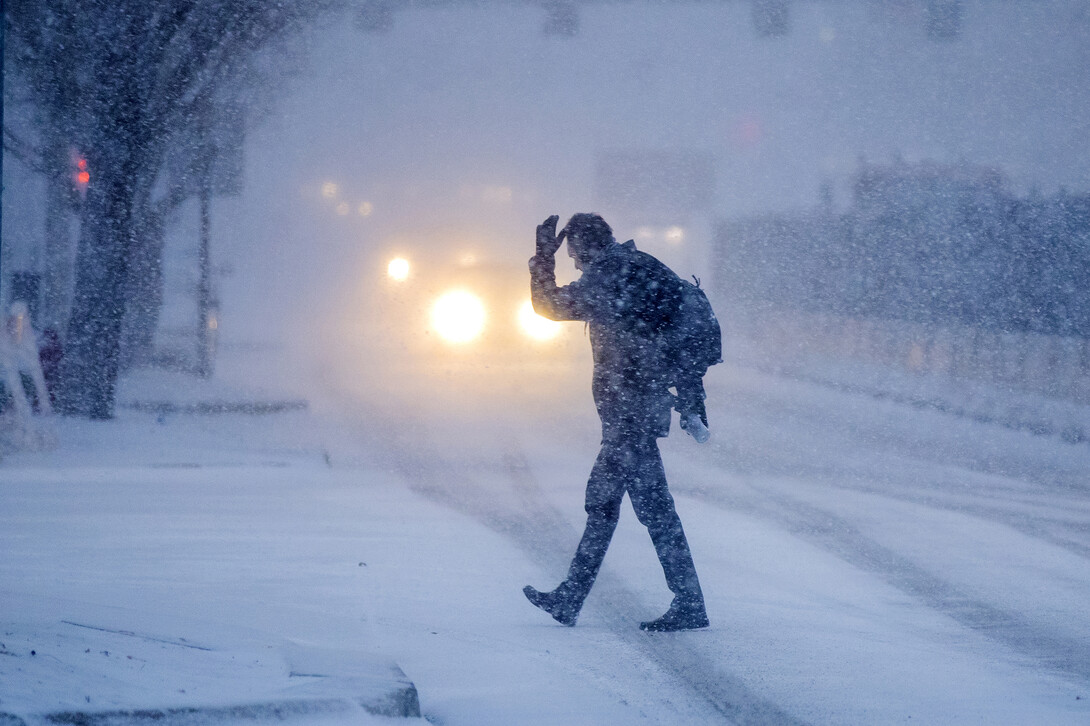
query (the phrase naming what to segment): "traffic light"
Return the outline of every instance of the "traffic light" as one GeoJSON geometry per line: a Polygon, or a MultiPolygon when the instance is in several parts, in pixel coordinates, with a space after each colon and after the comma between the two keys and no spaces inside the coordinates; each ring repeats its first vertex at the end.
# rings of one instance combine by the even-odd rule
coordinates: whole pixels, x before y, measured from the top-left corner
{"type": "Polygon", "coordinates": [[[86,158],[77,153],[73,153],[73,168],[72,175],[74,188],[81,198],[85,198],[90,181],[90,175],[88,162],[86,158]]]}

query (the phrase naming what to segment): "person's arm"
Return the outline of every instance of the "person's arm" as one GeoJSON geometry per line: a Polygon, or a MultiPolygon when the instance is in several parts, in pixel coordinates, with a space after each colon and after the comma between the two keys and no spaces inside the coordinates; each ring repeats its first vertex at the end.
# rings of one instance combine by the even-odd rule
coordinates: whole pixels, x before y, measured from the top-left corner
{"type": "Polygon", "coordinates": [[[704,425],[708,425],[705,403],[706,393],[703,385],[702,376],[694,373],[679,375],[675,385],[677,392],[677,404],[674,408],[683,416],[688,413],[695,413],[704,425]]]}
{"type": "Polygon", "coordinates": [[[537,248],[535,256],[529,260],[532,304],[536,313],[547,318],[560,321],[585,320],[589,318],[592,300],[586,290],[587,286],[583,278],[562,287],[557,287],[555,273],[555,254],[563,241],[563,232],[558,236],[554,230],[559,217],[553,215],[537,228],[537,248]]]}

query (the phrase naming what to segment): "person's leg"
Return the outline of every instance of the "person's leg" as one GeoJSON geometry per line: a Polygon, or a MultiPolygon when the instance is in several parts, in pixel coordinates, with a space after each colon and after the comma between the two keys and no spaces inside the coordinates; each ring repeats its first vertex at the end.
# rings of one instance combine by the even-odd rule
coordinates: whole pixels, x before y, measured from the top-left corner
{"type": "Polygon", "coordinates": [[[620,507],[627,479],[631,476],[634,462],[629,451],[613,442],[604,441],[589,478],[586,491],[585,508],[587,519],[585,530],[572,561],[565,584],[567,591],[581,604],[588,594],[596,578],[619,519],[620,507]]]}
{"type": "MultiPolygon", "coordinates": [[[[669,588],[676,595],[670,611],[685,615],[685,627],[704,627],[707,623],[703,595],[686,536],[669,491],[657,442],[652,438],[632,443],[639,464],[633,479],[629,482],[628,490],[637,518],[647,529],[654,545],[669,588]]],[[[650,628],[652,629],[680,629],[673,628],[650,628]]]]}
{"type": "Polygon", "coordinates": [[[555,619],[564,624],[573,625],[580,610],[593,585],[618,522],[621,502],[625,489],[625,482],[630,475],[634,461],[628,450],[604,441],[587,484],[585,507],[587,518],[585,529],[570,566],[566,579],[552,592],[542,593],[527,585],[523,592],[534,605],[550,613],[555,619]]]}

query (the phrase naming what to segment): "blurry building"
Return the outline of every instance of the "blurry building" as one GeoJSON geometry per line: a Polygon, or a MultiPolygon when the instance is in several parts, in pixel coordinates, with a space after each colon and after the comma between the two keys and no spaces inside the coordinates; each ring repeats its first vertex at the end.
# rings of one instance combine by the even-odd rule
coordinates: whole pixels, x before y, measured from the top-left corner
{"type": "Polygon", "coordinates": [[[850,207],[840,214],[826,208],[798,214],[770,215],[726,221],[717,227],[714,254],[717,293],[735,308],[753,314],[794,309],[828,314],[902,320],[933,325],[965,325],[1009,331],[1025,331],[1090,337],[1090,302],[1083,292],[1090,287],[1090,195],[1073,195],[1063,192],[1050,197],[1018,198],[1008,190],[1002,175],[994,169],[961,165],[897,164],[862,166],[856,175],[850,207]]]}

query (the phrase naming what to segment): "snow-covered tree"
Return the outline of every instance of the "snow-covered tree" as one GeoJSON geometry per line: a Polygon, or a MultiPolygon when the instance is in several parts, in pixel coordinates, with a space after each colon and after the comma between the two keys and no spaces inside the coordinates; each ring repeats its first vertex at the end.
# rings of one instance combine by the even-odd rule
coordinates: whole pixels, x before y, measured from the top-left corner
{"type": "Polygon", "coordinates": [[[120,356],[123,322],[133,286],[132,273],[147,274],[133,266],[147,264],[149,233],[155,226],[152,189],[161,170],[178,143],[189,143],[195,169],[213,146],[201,143],[201,130],[212,127],[218,110],[254,54],[336,4],[334,0],[14,0],[7,0],[8,35],[15,71],[23,75],[42,118],[44,148],[59,159],[59,148],[74,148],[86,162],[90,176],[81,210],[81,234],[77,249],[76,276],[61,376],[60,408],[67,413],[98,418],[112,417],[120,356]]]}

